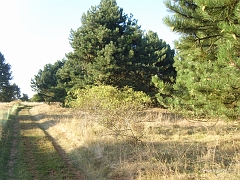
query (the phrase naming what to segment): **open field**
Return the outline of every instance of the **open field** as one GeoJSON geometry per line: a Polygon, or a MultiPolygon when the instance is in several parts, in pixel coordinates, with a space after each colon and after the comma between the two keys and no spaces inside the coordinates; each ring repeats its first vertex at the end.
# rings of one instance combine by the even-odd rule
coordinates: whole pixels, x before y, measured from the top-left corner
{"type": "Polygon", "coordinates": [[[66,109],[56,105],[39,104],[30,109],[30,113],[34,116],[35,121],[43,130],[47,132],[54,142],[61,147],[69,158],[74,167],[82,172],[86,178],[91,180],[102,179],[185,179],[232,179],[240,179],[240,126],[239,122],[229,122],[217,121],[199,122],[186,120],[160,109],[150,109],[144,112],[137,113],[126,112],[122,114],[118,114],[111,119],[124,121],[124,123],[113,126],[106,126],[102,119],[104,114],[98,114],[86,112],[75,109],[66,109]]]}
{"type": "Polygon", "coordinates": [[[4,179],[85,179],[94,180],[115,179],[120,180],[171,179],[175,180],[182,179],[207,179],[212,180],[216,179],[221,180],[229,179],[234,180],[240,179],[240,122],[209,121],[205,122],[200,122],[187,120],[161,109],[150,109],[140,112],[135,112],[131,110],[124,112],[112,114],[88,112],[77,109],[63,108],[58,104],[49,105],[41,103],[21,103],[16,114],[11,116],[4,127],[3,136],[0,142],[0,177],[4,179]],[[113,125],[110,120],[115,123],[113,125]]]}

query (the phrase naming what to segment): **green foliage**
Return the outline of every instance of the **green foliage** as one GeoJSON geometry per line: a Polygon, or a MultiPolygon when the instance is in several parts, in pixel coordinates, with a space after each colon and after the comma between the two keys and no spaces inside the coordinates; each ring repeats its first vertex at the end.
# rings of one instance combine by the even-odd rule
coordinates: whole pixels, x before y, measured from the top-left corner
{"type": "Polygon", "coordinates": [[[11,66],[7,63],[6,62],[4,57],[3,54],[0,53],[0,76],[1,74],[0,79],[0,81],[1,85],[0,83],[1,87],[0,85],[1,90],[1,92],[3,88],[7,86],[9,86],[9,81],[12,80],[11,70],[11,66]]]}
{"type": "Polygon", "coordinates": [[[9,102],[13,100],[21,98],[20,97],[20,88],[15,84],[10,84],[10,82],[12,79],[12,75],[11,68],[10,64],[6,63],[4,56],[3,56],[0,51],[0,102],[9,102]]]}
{"type": "Polygon", "coordinates": [[[34,79],[31,79],[31,86],[34,91],[38,93],[38,95],[37,96],[32,99],[34,99],[39,102],[39,101],[52,102],[63,102],[66,95],[66,91],[64,87],[62,87],[59,79],[57,73],[58,70],[61,69],[65,62],[65,60],[61,60],[63,61],[58,61],[53,64],[47,64],[45,65],[43,70],[40,69],[37,75],[34,76],[34,79]]]}
{"type": "Polygon", "coordinates": [[[171,17],[166,17],[164,21],[174,31],[182,35],[178,42],[176,42],[177,54],[174,65],[177,71],[177,76],[176,83],[168,90],[169,86],[159,82],[156,78],[152,81],[159,87],[159,100],[163,102],[167,106],[176,110],[192,116],[196,116],[201,118],[206,117],[212,118],[217,117],[232,119],[239,119],[240,109],[240,23],[240,2],[237,0],[211,1],[213,0],[193,0],[189,1],[180,0],[176,1],[166,1],[166,6],[175,14],[171,17]],[[170,96],[164,97],[162,94],[166,95],[165,90],[171,92],[170,96]]]}
{"type": "Polygon", "coordinates": [[[173,96],[172,96],[174,93],[173,87],[173,83],[169,82],[165,82],[159,78],[159,77],[155,75],[156,76],[152,76],[152,82],[154,83],[155,87],[159,88],[158,89],[158,93],[156,95],[157,100],[161,106],[165,107],[166,108],[171,108],[172,100],[173,96]]]}
{"type": "Polygon", "coordinates": [[[71,107],[79,108],[87,110],[101,111],[102,110],[114,110],[122,108],[120,109],[128,110],[129,108],[139,110],[151,102],[150,97],[148,96],[144,93],[139,91],[137,92],[133,90],[134,89],[127,87],[122,88],[124,89],[118,89],[114,87],[107,85],[102,85],[98,86],[88,87],[85,89],[79,89],[69,93],[68,99],[69,101],[65,104],[71,107]]]}
{"type": "Polygon", "coordinates": [[[34,94],[32,98],[29,100],[32,102],[44,102],[44,98],[39,94],[34,94]]]}
{"type": "Polygon", "coordinates": [[[20,99],[20,100],[25,101],[29,101],[29,99],[28,95],[23,93],[20,99]]]}
{"type": "Polygon", "coordinates": [[[19,87],[14,83],[12,84],[8,87],[5,95],[7,96],[5,97],[9,97],[9,101],[11,101],[19,99],[21,96],[20,92],[21,92],[19,87]]]}
{"type": "Polygon", "coordinates": [[[58,73],[67,89],[74,89],[83,88],[88,85],[105,84],[115,86],[121,88],[128,86],[138,91],[143,91],[149,94],[157,89],[151,84],[151,76],[158,74],[163,74],[162,78],[167,81],[169,79],[169,75],[176,77],[176,71],[172,65],[174,52],[164,41],[159,39],[156,33],[150,31],[146,33],[139,26],[136,19],[124,13],[122,8],[119,8],[115,0],[101,0],[100,5],[91,7],[87,12],[82,15],[82,26],[75,31],[71,29],[70,41],[73,51],[66,55],[67,60],[63,68],[58,71],[58,73]]]}

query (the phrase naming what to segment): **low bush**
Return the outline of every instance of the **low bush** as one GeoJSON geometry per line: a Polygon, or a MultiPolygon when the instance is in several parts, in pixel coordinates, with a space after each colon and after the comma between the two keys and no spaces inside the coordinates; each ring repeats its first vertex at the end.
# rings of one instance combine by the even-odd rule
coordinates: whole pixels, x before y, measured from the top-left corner
{"type": "Polygon", "coordinates": [[[115,87],[107,85],[103,85],[99,86],[88,87],[85,89],[80,89],[73,91],[70,92],[67,99],[66,105],[71,107],[84,109],[89,111],[90,110],[110,110],[119,109],[119,108],[128,110],[129,108],[132,109],[139,110],[145,108],[151,101],[150,97],[148,96],[144,93],[140,91],[135,91],[131,88],[129,87],[125,87],[122,89],[118,89],[115,87]]]}
{"type": "Polygon", "coordinates": [[[135,91],[129,87],[125,87],[122,89],[118,89],[114,87],[106,85],[102,85],[100,86],[89,87],[85,89],[76,90],[71,92],[71,96],[68,96],[68,102],[65,104],[71,107],[78,108],[91,113],[97,115],[96,121],[101,125],[107,128],[112,131],[114,135],[122,137],[127,137],[139,141],[142,136],[143,136],[144,132],[142,129],[136,128],[136,124],[138,123],[140,114],[139,112],[145,109],[150,105],[151,101],[150,97],[144,93],[139,91],[135,91]]]}

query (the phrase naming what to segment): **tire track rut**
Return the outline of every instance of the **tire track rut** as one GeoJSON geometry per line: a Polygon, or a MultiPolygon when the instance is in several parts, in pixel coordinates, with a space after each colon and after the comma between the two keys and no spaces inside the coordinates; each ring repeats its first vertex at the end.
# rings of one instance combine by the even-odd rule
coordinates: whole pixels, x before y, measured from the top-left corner
{"type": "Polygon", "coordinates": [[[13,171],[16,163],[17,161],[18,148],[17,147],[19,142],[19,138],[18,138],[20,134],[19,121],[15,119],[14,118],[13,130],[12,134],[13,138],[13,141],[11,143],[10,158],[7,165],[8,169],[8,174],[10,179],[13,179],[14,173],[13,171]]]}
{"type": "Polygon", "coordinates": [[[25,165],[29,175],[28,174],[29,179],[67,179],[82,180],[86,179],[82,175],[78,170],[74,168],[71,162],[64,151],[56,142],[46,131],[41,128],[39,124],[35,122],[29,111],[32,108],[29,106],[19,107],[18,115],[14,121],[13,130],[13,139],[11,145],[10,158],[8,164],[8,175],[10,179],[14,179],[14,168],[16,168],[16,163],[20,160],[17,160],[18,157],[22,157],[23,164],[25,165]],[[58,163],[53,163],[50,161],[55,161],[58,163]]]}

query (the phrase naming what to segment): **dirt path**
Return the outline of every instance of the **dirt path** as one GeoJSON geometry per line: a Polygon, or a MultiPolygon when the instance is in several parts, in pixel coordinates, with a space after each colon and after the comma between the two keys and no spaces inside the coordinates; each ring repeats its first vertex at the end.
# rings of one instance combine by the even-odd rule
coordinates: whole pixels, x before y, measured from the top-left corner
{"type": "Polygon", "coordinates": [[[9,179],[31,179],[35,180],[40,179],[69,179],[80,180],[84,179],[80,172],[75,169],[72,165],[65,153],[62,149],[54,140],[49,134],[39,127],[38,123],[35,123],[34,118],[30,115],[29,111],[30,107],[25,106],[20,109],[14,121],[13,130],[11,145],[10,156],[9,160],[7,164],[9,170],[7,171],[9,179]]]}

